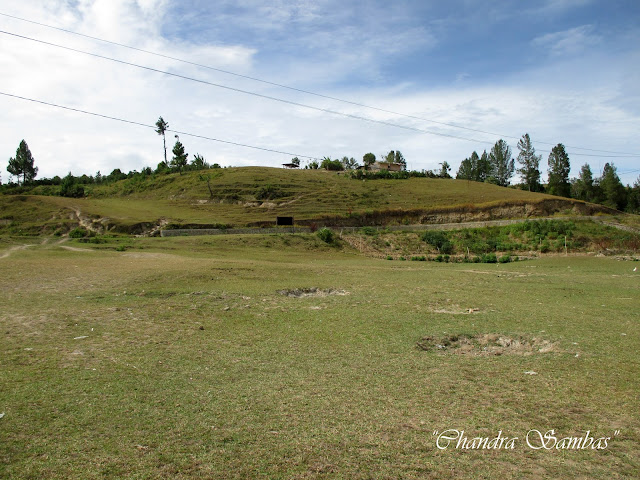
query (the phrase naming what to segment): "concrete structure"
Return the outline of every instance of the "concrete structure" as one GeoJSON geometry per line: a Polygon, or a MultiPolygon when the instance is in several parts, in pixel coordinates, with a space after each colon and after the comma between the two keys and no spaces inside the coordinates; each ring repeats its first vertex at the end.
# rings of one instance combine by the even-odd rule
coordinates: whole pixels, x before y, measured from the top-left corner
{"type": "Polygon", "coordinates": [[[369,168],[370,171],[379,171],[383,170],[392,171],[403,171],[403,165],[399,163],[381,162],[375,161],[369,168]]]}

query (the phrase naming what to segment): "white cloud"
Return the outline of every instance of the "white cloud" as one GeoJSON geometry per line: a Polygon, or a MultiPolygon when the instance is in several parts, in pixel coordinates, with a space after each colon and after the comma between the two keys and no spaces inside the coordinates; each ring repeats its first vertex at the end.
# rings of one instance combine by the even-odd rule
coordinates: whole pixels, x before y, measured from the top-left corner
{"type": "Polygon", "coordinates": [[[585,25],[559,32],[546,34],[536,38],[531,42],[534,46],[546,49],[554,56],[562,56],[575,55],[594,47],[598,46],[602,42],[602,37],[594,33],[594,27],[591,25],[585,25]]]}
{"type": "MultiPolygon", "coordinates": [[[[588,66],[567,62],[511,76],[499,84],[476,85],[461,72],[461,83],[439,90],[400,81],[380,87],[345,86],[343,79],[370,64],[370,75],[376,75],[376,65],[412,48],[432,48],[437,42],[426,30],[410,29],[393,36],[357,37],[356,32],[337,38],[308,29],[306,40],[319,48],[328,43],[327,57],[316,66],[314,57],[292,57],[289,64],[264,65],[260,59],[260,47],[174,37],[170,43],[161,33],[170,4],[165,1],[79,1],[73,9],[67,2],[49,2],[44,10],[38,1],[21,1],[12,13],[45,23],[55,18],[58,25],[174,56],[304,88],[321,78],[328,78],[321,91],[329,95],[429,119],[517,137],[528,131],[538,151],[550,148],[536,143],[541,140],[608,150],[640,151],[633,129],[640,121],[637,108],[630,108],[628,100],[638,69],[621,60],[630,71],[619,79],[617,67],[586,75],[588,66]]],[[[332,115],[217,88],[4,36],[0,57],[2,91],[153,125],[161,114],[173,129],[302,155],[362,158],[369,150],[377,155],[400,148],[413,169],[435,169],[444,159],[455,167],[474,150],[488,149],[500,136],[462,130],[296,93],[166,59],[154,57],[8,19],[1,19],[4,29],[199,78],[294,101],[437,132],[478,139],[473,143],[332,115]]],[[[163,158],[162,140],[153,130],[0,96],[0,158],[13,156],[21,138],[27,140],[42,176],[90,173],[153,167],[163,158]]],[[[281,165],[289,157],[180,135],[191,158],[196,152],[223,165],[281,165]]],[[[540,46],[568,51],[579,33],[540,37],[540,46]]],[[[272,12],[267,15],[286,15],[310,22],[317,13],[313,4],[300,1],[298,11],[272,12]]],[[[620,170],[630,169],[637,160],[615,160],[620,170]]],[[[572,157],[574,170],[590,158],[572,157]]],[[[167,140],[170,151],[174,138],[169,132],[167,140]]],[[[588,28],[581,35],[594,37],[588,28]]],[[[513,148],[517,140],[509,140],[513,148]]]]}

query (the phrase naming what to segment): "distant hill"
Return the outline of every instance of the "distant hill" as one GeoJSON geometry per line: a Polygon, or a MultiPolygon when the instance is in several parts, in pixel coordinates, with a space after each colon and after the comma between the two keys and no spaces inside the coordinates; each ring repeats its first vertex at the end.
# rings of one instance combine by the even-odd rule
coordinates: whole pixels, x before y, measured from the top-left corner
{"type": "Polygon", "coordinates": [[[292,216],[299,225],[374,225],[458,222],[489,219],[547,216],[559,213],[583,215],[616,212],[605,207],[563,198],[463,180],[422,178],[399,180],[353,180],[345,174],[321,170],[291,170],[262,167],[241,167],[132,178],[105,185],[90,185],[85,187],[86,198],[77,199],[43,195],[47,187],[37,187],[28,195],[0,195],[0,234],[30,234],[64,232],[81,223],[97,229],[126,233],[144,233],[160,226],[260,226],[273,224],[277,215],[292,216]]]}

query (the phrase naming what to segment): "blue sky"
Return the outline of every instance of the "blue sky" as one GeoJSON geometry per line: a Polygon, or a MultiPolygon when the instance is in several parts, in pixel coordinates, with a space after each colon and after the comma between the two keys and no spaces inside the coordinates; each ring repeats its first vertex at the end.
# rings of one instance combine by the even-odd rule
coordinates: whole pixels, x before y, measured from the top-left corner
{"type": "MultiPolygon", "coordinates": [[[[379,156],[392,149],[400,149],[413,169],[435,169],[445,160],[456,170],[461,160],[505,137],[516,155],[517,138],[528,132],[542,158],[541,169],[545,178],[547,153],[556,142],[567,144],[574,176],[587,161],[597,175],[606,161],[616,164],[623,182],[632,184],[640,174],[640,91],[640,2],[579,0],[503,1],[300,1],[26,0],[2,6],[0,12],[196,62],[236,73],[410,115],[400,116],[305,94],[109,45],[0,15],[0,29],[83,50],[295,102],[407,127],[401,128],[339,116],[170,77],[3,35],[0,45],[0,91],[150,124],[161,115],[177,130],[313,157],[361,157],[370,151],[379,156]],[[587,148],[624,154],[594,152],[587,148]]],[[[23,137],[28,142],[43,176],[128,170],[157,165],[162,154],[161,142],[153,131],[0,96],[1,120],[0,153],[9,160],[23,137]]],[[[289,156],[183,137],[187,151],[223,165],[281,165],[289,156]]]]}

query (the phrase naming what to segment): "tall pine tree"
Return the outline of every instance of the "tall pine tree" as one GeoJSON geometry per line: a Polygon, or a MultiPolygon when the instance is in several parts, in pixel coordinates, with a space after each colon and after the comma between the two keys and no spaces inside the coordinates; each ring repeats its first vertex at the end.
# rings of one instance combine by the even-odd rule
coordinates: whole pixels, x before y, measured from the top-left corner
{"type": "Polygon", "coordinates": [[[540,180],[541,174],[539,170],[539,164],[541,157],[535,154],[535,149],[532,144],[528,132],[519,141],[517,147],[519,149],[518,162],[521,166],[517,171],[529,191],[540,191],[540,180]]]}
{"type": "Polygon", "coordinates": [[[566,197],[570,197],[571,193],[571,186],[569,182],[570,164],[569,158],[566,152],[564,145],[560,143],[556,146],[552,148],[548,158],[548,190],[550,194],[566,197]]]}
{"type": "Polygon", "coordinates": [[[508,186],[515,169],[515,164],[514,160],[511,156],[511,150],[506,141],[500,139],[492,148],[488,158],[491,165],[491,177],[495,184],[502,186],[508,186]]]}
{"type": "Polygon", "coordinates": [[[589,202],[593,201],[595,197],[595,189],[593,175],[589,164],[585,163],[581,168],[578,179],[572,179],[571,192],[572,197],[581,200],[589,202]]]}
{"type": "Polygon", "coordinates": [[[18,178],[18,183],[20,183],[20,178],[22,175],[22,185],[31,182],[37,176],[38,168],[33,165],[35,161],[26,142],[22,140],[19,145],[18,150],[17,148],[15,158],[10,158],[7,167],[7,171],[18,178]]]}
{"type": "Polygon", "coordinates": [[[173,148],[173,152],[174,156],[171,162],[171,166],[177,168],[180,174],[182,173],[182,169],[187,166],[187,161],[188,153],[185,153],[185,149],[182,143],[178,139],[173,148]]]}
{"type": "Polygon", "coordinates": [[[602,176],[599,180],[599,186],[604,197],[604,204],[613,208],[620,210],[624,210],[626,203],[626,191],[618,176],[616,167],[612,164],[606,163],[604,167],[602,176]]]}

